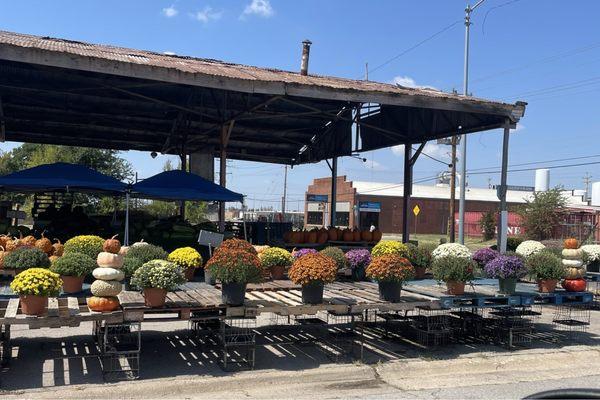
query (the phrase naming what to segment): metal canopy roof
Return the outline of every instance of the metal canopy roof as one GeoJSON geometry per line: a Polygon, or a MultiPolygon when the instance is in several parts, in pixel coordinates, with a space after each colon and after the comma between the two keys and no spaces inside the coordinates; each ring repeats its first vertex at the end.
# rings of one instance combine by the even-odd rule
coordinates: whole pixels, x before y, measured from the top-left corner
{"type": "Polygon", "coordinates": [[[298,73],[226,63],[220,61],[168,55],[151,52],[44,37],[39,37],[0,31],[0,118],[5,124],[4,140],[183,154],[209,149],[218,155],[221,144],[226,143],[228,158],[278,163],[297,164],[405,143],[414,143],[459,133],[469,133],[501,127],[507,119],[515,124],[524,113],[525,103],[508,104],[445,93],[436,90],[407,88],[381,83],[311,75],[303,76],[298,73]],[[351,129],[354,122],[360,129],[351,129]]]}

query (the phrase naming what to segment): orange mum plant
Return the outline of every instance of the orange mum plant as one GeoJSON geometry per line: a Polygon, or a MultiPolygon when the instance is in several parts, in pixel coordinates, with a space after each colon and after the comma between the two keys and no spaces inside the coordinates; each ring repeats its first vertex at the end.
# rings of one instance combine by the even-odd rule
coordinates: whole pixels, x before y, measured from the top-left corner
{"type": "Polygon", "coordinates": [[[415,271],[409,260],[396,254],[388,254],[373,258],[366,270],[366,276],[379,282],[397,282],[401,283],[414,277],[415,271]]]}
{"type": "Polygon", "coordinates": [[[209,270],[212,275],[223,283],[256,283],[262,281],[262,270],[259,258],[255,255],[238,249],[236,250],[221,249],[221,251],[215,252],[206,264],[205,268],[209,270]]]}
{"type": "Polygon", "coordinates": [[[292,266],[288,272],[288,276],[295,284],[306,285],[317,283],[329,283],[334,282],[337,274],[337,265],[335,261],[329,257],[319,254],[307,254],[295,260],[292,266]]]}
{"type": "Polygon", "coordinates": [[[235,238],[231,238],[226,240],[222,242],[220,246],[216,249],[215,254],[223,250],[240,250],[254,255],[258,254],[255,248],[248,241],[240,239],[235,238]]]}

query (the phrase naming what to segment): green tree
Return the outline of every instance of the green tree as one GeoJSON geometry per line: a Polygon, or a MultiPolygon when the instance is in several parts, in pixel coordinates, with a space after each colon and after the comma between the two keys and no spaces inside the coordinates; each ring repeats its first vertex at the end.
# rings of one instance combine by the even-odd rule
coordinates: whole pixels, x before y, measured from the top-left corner
{"type": "Polygon", "coordinates": [[[497,223],[496,219],[496,215],[497,211],[495,210],[491,210],[484,213],[481,218],[479,224],[483,234],[483,240],[488,241],[495,237],[495,232],[497,223]]]}
{"type": "Polygon", "coordinates": [[[562,213],[567,204],[565,198],[562,193],[562,188],[557,187],[545,192],[534,192],[532,200],[526,200],[527,203],[517,208],[517,212],[522,219],[522,225],[526,232],[526,236],[531,239],[538,240],[544,240],[552,237],[554,229],[560,222],[562,213]]]}

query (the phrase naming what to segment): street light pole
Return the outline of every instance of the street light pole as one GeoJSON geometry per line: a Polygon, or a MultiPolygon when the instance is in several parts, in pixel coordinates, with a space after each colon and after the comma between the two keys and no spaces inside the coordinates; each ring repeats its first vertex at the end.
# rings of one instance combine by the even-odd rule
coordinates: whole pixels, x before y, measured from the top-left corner
{"type": "MultiPolygon", "coordinates": [[[[460,244],[464,244],[464,223],[465,205],[466,183],[467,178],[466,169],[466,161],[467,139],[466,135],[463,134],[460,141],[461,151],[460,175],[461,177],[460,183],[459,204],[459,219],[458,240],[460,244]]],[[[468,4],[465,10],[465,36],[464,59],[464,77],[463,95],[468,97],[469,50],[469,46],[471,18],[471,13],[486,0],[480,0],[472,7],[468,4]]]]}

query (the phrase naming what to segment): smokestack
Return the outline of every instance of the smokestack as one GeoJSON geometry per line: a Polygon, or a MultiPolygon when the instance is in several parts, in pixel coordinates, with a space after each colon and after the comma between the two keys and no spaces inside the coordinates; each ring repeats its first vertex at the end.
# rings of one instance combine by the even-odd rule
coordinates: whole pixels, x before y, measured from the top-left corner
{"type": "Polygon", "coordinates": [[[310,51],[310,47],[312,43],[311,41],[307,39],[302,42],[303,46],[302,50],[302,54],[301,65],[300,74],[304,76],[308,75],[308,70],[310,51]]]}

